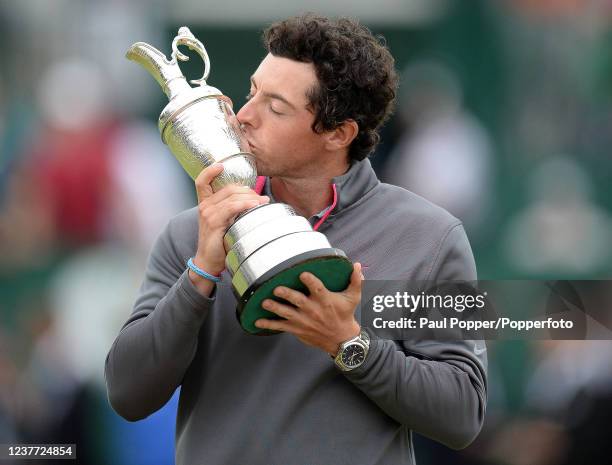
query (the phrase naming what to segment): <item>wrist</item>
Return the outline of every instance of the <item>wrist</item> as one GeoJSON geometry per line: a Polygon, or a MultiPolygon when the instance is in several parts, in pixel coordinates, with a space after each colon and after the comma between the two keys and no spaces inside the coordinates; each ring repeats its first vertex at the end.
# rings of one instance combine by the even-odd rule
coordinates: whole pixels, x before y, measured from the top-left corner
{"type": "Polygon", "coordinates": [[[357,336],[342,343],[338,352],[334,359],[335,364],[342,372],[349,372],[361,366],[365,362],[369,352],[370,344],[370,339],[369,334],[364,330],[362,328],[357,336]]]}
{"type": "Polygon", "coordinates": [[[192,259],[193,264],[197,267],[216,277],[220,277],[221,274],[225,268],[225,263],[223,262],[220,264],[202,257],[201,255],[196,254],[192,259]]]}
{"type": "Polygon", "coordinates": [[[214,289],[216,283],[220,281],[220,273],[216,274],[211,273],[206,269],[196,264],[196,258],[194,257],[189,259],[187,263],[189,279],[199,293],[207,297],[211,295],[214,289]]]}
{"type": "Polygon", "coordinates": [[[204,278],[198,275],[190,269],[188,271],[188,276],[190,281],[197,291],[197,292],[206,297],[210,297],[215,287],[215,283],[204,278]]]}
{"type": "Polygon", "coordinates": [[[334,358],[336,357],[339,351],[342,344],[347,341],[354,338],[359,335],[361,331],[361,327],[357,321],[353,320],[350,326],[347,327],[348,329],[342,332],[341,335],[328,352],[331,357],[334,358]]]}

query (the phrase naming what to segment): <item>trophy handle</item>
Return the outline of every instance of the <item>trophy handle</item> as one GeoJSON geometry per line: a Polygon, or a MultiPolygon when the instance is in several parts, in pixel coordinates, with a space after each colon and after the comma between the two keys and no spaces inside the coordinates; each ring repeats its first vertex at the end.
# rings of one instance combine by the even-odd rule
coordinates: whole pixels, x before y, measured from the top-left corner
{"type": "Polygon", "coordinates": [[[190,83],[197,85],[206,85],[206,79],[208,78],[210,70],[210,62],[209,57],[204,46],[191,32],[188,27],[184,26],[179,29],[178,34],[173,40],[172,45],[172,58],[175,63],[177,59],[181,61],[188,61],[189,57],[178,50],[178,45],[185,45],[200,55],[204,62],[204,74],[200,79],[190,80],[190,83]]]}

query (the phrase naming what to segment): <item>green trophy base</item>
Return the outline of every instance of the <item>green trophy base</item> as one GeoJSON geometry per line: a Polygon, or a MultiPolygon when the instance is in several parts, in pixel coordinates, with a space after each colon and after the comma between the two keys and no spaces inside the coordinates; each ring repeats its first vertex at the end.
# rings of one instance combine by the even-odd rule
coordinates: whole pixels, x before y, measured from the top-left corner
{"type": "Polygon", "coordinates": [[[343,291],[348,286],[353,268],[352,263],[347,259],[342,251],[332,248],[310,251],[297,255],[274,267],[254,282],[239,299],[236,311],[241,327],[248,333],[258,335],[271,335],[279,332],[257,328],[254,324],[259,318],[274,319],[281,319],[277,315],[262,308],[260,303],[267,298],[282,302],[283,300],[273,295],[273,290],[280,285],[308,294],[308,290],[298,277],[304,272],[310,272],[319,278],[328,290],[335,292],[343,291]]]}

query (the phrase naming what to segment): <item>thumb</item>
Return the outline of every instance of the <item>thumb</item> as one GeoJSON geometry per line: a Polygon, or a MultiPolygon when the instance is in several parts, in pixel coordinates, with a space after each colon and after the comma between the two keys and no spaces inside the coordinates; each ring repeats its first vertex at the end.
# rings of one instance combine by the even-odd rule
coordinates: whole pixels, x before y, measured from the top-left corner
{"type": "Polygon", "coordinates": [[[362,283],[364,279],[362,272],[362,266],[359,262],[353,263],[353,271],[351,275],[350,282],[347,291],[350,295],[359,299],[361,298],[362,283]]]}
{"type": "Polygon", "coordinates": [[[202,170],[195,180],[196,192],[197,192],[198,202],[200,202],[205,198],[210,196],[213,194],[213,190],[211,184],[216,176],[220,174],[223,171],[224,167],[222,163],[215,163],[210,166],[202,170]]]}

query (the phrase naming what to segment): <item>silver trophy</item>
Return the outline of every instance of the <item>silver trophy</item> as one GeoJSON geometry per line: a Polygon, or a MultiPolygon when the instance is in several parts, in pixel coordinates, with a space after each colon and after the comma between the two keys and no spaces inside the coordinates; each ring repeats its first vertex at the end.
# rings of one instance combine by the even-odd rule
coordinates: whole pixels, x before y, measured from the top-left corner
{"type": "MultiPolygon", "coordinates": [[[[158,50],[147,43],[139,42],[131,46],[126,54],[127,58],[140,64],[155,78],[170,100],[160,115],[158,125],[163,142],[167,145],[189,175],[195,180],[201,171],[214,163],[222,163],[225,169],[213,180],[212,187],[215,192],[230,183],[254,187],[257,177],[253,154],[248,151],[248,145],[232,108],[232,101],[217,89],[206,84],[210,69],[210,60],[203,45],[187,27],[181,27],[173,41],[171,60],[158,50]],[[185,45],[199,54],[204,62],[205,69],[202,78],[190,81],[195,87],[189,86],[177,62],[190,59],[178,50],[179,45],[185,45]]],[[[243,329],[252,334],[271,333],[253,326],[258,318],[277,318],[261,307],[261,302],[267,298],[279,299],[272,295],[273,288],[282,285],[305,292],[306,288],[299,279],[300,272],[308,271],[316,275],[331,291],[341,291],[348,285],[353,266],[341,250],[332,247],[324,235],[313,230],[307,219],[298,215],[289,205],[278,203],[258,206],[240,214],[225,233],[226,267],[232,278],[232,288],[237,300],[237,317],[243,329]]]]}

